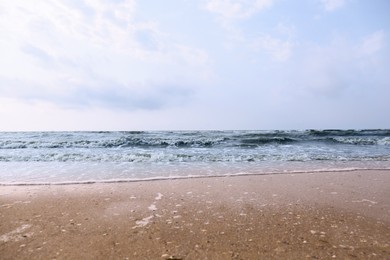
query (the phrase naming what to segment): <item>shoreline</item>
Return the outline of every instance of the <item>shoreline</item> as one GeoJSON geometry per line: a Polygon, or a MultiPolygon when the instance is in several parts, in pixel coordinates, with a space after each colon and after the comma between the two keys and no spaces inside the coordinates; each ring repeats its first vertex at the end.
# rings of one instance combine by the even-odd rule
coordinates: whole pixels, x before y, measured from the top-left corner
{"type": "Polygon", "coordinates": [[[390,175],[388,170],[357,170],[340,172],[290,173],[264,175],[228,176],[200,178],[111,183],[54,185],[0,186],[0,254],[5,259],[53,258],[60,259],[68,258],[103,259],[107,258],[192,259],[247,259],[270,258],[310,259],[389,258],[390,254],[390,175]]]}
{"type": "Polygon", "coordinates": [[[203,175],[190,175],[182,176],[178,175],[170,176],[161,176],[148,178],[132,179],[118,179],[96,180],[74,181],[52,182],[29,182],[23,183],[19,182],[11,183],[0,183],[0,187],[25,186],[51,186],[74,185],[80,185],[103,184],[128,183],[163,181],[177,180],[198,179],[216,178],[235,177],[258,176],[281,175],[304,174],[338,173],[362,171],[364,172],[377,171],[390,172],[390,168],[355,168],[351,167],[349,168],[339,169],[341,168],[333,169],[297,170],[285,171],[263,172],[258,173],[256,172],[229,173],[225,174],[203,175]]]}

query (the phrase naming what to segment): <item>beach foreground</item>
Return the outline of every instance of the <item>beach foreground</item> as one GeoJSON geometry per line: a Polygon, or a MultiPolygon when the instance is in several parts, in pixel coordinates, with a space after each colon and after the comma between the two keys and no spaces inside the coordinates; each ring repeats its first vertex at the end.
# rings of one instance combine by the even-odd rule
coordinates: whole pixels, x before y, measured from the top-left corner
{"type": "Polygon", "coordinates": [[[367,171],[335,172],[226,177],[101,184],[31,186],[0,186],[0,259],[233,259],[285,258],[292,259],[365,259],[369,258],[390,259],[390,171],[371,170],[367,171]]]}

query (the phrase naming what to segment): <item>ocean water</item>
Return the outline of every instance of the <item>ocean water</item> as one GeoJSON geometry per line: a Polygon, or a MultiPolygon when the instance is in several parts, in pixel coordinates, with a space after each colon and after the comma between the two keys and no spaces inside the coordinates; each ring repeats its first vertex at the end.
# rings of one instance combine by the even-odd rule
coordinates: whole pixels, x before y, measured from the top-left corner
{"type": "Polygon", "coordinates": [[[361,169],[390,169],[390,130],[307,130],[303,131],[140,131],[118,132],[6,132],[0,133],[0,185],[53,184],[132,181],[173,178],[192,178],[206,176],[291,173],[325,171],[347,171],[361,169]]]}

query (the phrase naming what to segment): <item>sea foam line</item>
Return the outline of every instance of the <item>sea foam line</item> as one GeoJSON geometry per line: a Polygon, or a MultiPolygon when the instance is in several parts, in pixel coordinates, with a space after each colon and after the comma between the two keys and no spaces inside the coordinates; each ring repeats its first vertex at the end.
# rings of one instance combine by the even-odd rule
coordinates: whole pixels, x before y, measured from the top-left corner
{"type": "Polygon", "coordinates": [[[277,175],[290,174],[304,174],[313,173],[317,174],[322,173],[350,172],[359,171],[390,171],[390,168],[340,168],[342,169],[336,168],[338,169],[324,169],[302,170],[271,171],[269,172],[247,172],[229,173],[223,174],[201,175],[191,175],[181,176],[177,175],[173,176],[160,176],[145,178],[134,178],[98,180],[74,181],[52,182],[7,182],[0,182],[0,186],[38,186],[61,185],[74,185],[97,184],[124,183],[139,182],[154,181],[177,180],[189,179],[216,178],[228,177],[249,176],[277,175]]]}

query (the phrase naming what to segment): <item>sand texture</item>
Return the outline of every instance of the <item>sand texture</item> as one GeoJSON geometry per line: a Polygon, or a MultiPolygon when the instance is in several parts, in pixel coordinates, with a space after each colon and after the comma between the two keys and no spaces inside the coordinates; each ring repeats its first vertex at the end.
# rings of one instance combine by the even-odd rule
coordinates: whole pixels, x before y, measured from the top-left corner
{"type": "Polygon", "coordinates": [[[345,172],[229,177],[125,183],[49,186],[0,186],[0,259],[390,259],[390,171],[355,171],[345,172]]]}

